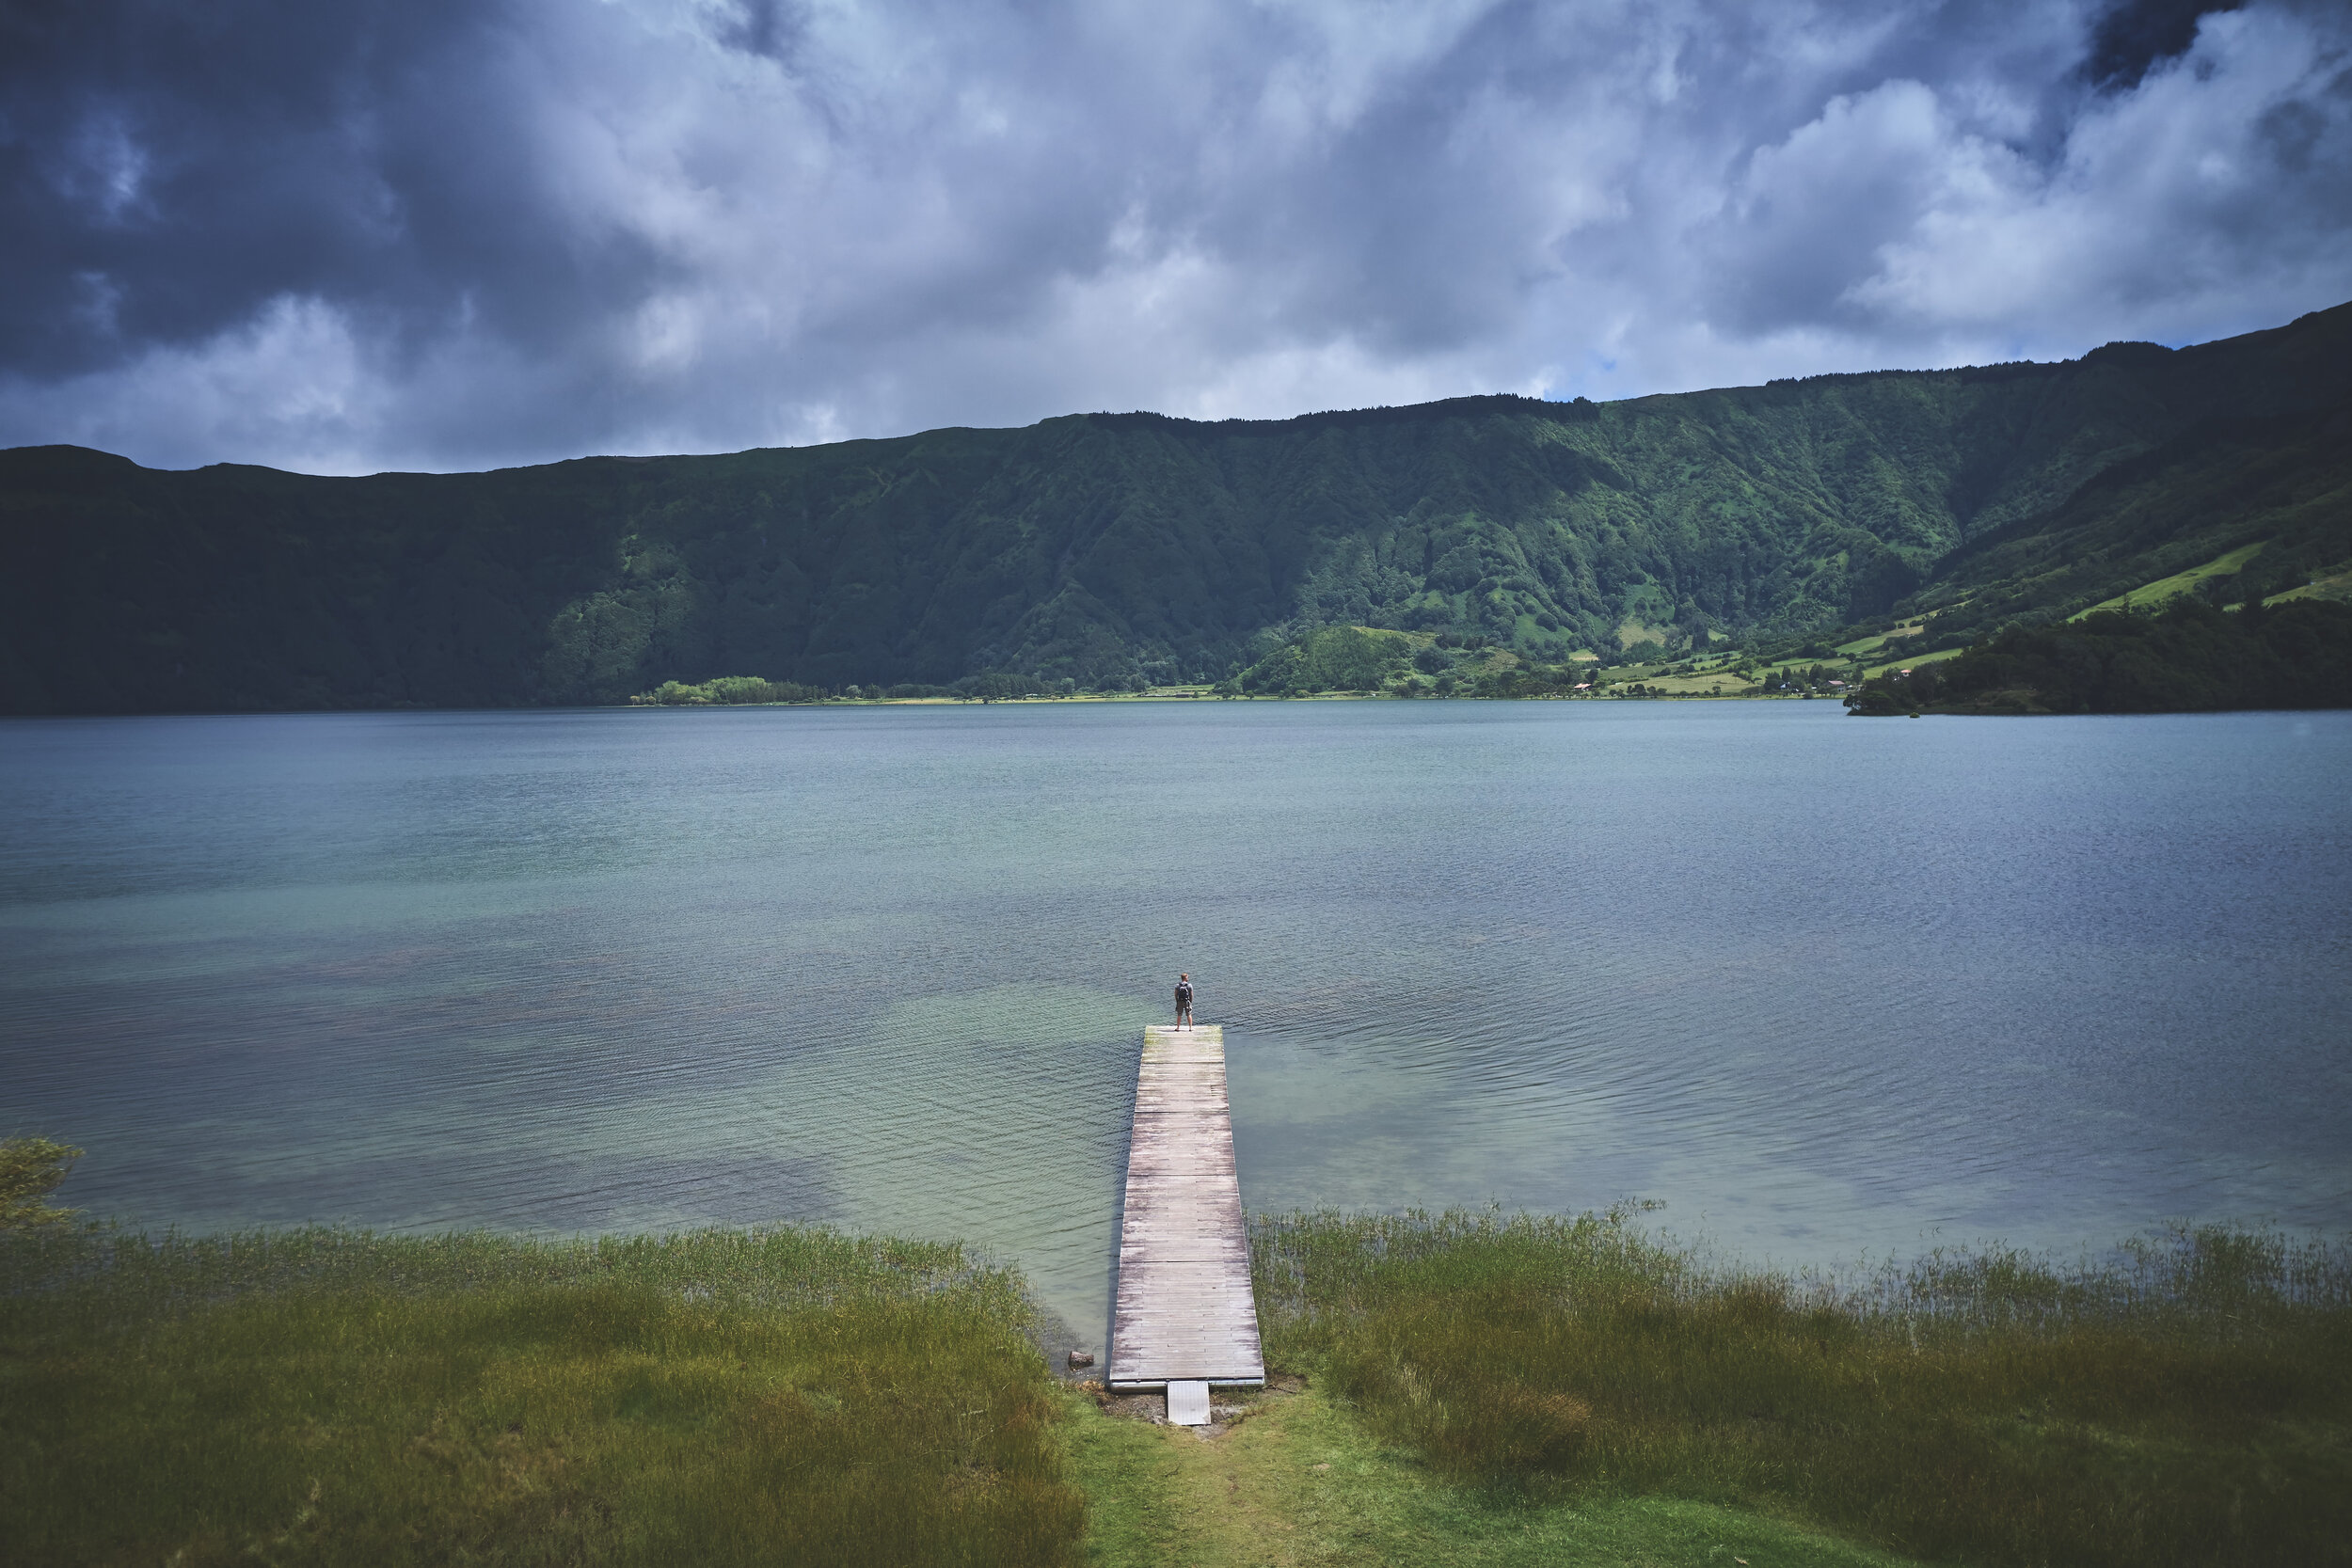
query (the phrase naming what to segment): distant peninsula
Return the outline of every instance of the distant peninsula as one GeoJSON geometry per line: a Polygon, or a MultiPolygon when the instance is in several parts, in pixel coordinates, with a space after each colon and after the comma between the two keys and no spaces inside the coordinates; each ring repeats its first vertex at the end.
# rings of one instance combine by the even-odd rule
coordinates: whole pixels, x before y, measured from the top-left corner
{"type": "Polygon", "coordinates": [[[2111,609],[2072,624],[2012,627],[1950,660],[1893,672],[1862,685],[1846,701],[1850,712],[1864,716],[1930,713],[1974,714],[2134,713],[2352,707],[2352,605],[2307,600],[2267,607],[2255,598],[2232,614],[2185,594],[2153,615],[2111,609]]]}
{"type": "MultiPolygon", "coordinates": [[[[2032,689],[2011,706],[2104,701],[2018,662],[2122,632],[2063,629],[2087,612],[2352,598],[2352,304],[2281,327],[2178,350],[2111,343],[2076,361],[1854,373],[1597,404],[1503,396],[1254,421],[1189,422],[1154,414],[1089,414],[1009,430],[948,429],[898,438],[713,456],[597,458],[471,475],[301,476],[251,467],[147,470],[121,458],[67,446],[0,451],[0,710],[10,715],[618,705],[682,701],[1374,689],[1418,695],[1846,694],[1912,712],[1928,687],[1892,690],[1887,674],[1952,659],[1932,706],[2032,689]]],[[[2264,642],[2268,675],[2183,685],[2191,705],[2309,688],[2299,644],[2264,642]]],[[[2144,647],[2186,648],[2180,629],[2133,632],[2144,647]]],[[[2279,622],[2323,629],[2333,622],[2313,610],[2279,622]]]]}

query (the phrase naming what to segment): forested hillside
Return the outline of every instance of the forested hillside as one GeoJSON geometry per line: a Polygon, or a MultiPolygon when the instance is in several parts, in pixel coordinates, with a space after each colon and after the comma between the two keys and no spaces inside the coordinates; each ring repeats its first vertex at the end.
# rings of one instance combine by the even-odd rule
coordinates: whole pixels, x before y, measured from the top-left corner
{"type": "Polygon", "coordinates": [[[903,438],[701,457],[601,458],[481,474],[313,478],[234,465],[167,473],[73,447],[0,451],[0,710],[25,713],[610,703],[665,683],[740,674],[811,685],[937,683],[1002,671],[1102,688],[1230,675],[1284,634],[1323,623],[1456,631],[1544,657],[1645,640],[1803,641],[1902,609],[1935,612],[1922,649],[2064,616],[2235,550],[2243,580],[2271,594],[2352,558],[2352,305],[2275,330],[2182,350],[2118,343],[2070,363],[1831,376],[1597,405],[1498,396],[1270,421],[1192,422],[1146,414],[1067,416],[1021,430],[943,430],[903,438]]]}
{"type": "Polygon", "coordinates": [[[2254,708],[2352,707],[2352,606],[2324,602],[2249,603],[2229,614],[2193,595],[2182,595],[2153,616],[2108,610],[2077,621],[2035,626],[2016,626],[1950,659],[1873,678],[1845,700],[1849,711],[1865,717],[1933,712],[1979,714],[2190,712],[2254,708]]]}

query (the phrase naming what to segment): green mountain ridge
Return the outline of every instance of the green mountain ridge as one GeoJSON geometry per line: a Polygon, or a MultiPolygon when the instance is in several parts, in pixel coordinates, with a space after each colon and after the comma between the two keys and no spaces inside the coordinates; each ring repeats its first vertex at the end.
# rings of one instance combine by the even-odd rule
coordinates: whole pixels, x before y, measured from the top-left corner
{"type": "Polygon", "coordinates": [[[70,446],[0,451],[0,710],[16,714],[610,703],[664,683],[746,674],[815,686],[939,683],[1000,671],[1097,689],[1226,676],[1314,626],[1351,625],[1475,633],[1536,659],[1615,647],[1637,633],[1791,644],[1900,611],[1932,615],[1921,650],[2057,619],[2251,544],[2248,580],[2288,586],[2352,555],[2352,304],[2266,331],[2183,349],[2114,343],[2073,362],[1843,374],[1596,404],[1494,396],[1263,421],[1193,422],[1154,414],[1073,415],[1014,430],[946,429],[898,438],[707,456],[594,458],[485,473],[319,478],[238,465],[167,472],[70,446]]]}

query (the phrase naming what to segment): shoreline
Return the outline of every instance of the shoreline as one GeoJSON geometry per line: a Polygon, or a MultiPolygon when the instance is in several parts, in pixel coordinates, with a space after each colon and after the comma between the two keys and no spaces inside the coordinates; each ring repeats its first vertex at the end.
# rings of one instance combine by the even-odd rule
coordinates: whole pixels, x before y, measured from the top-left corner
{"type": "MultiPolygon", "coordinates": [[[[1208,690],[1160,689],[1137,693],[990,697],[831,698],[808,703],[677,704],[634,703],[594,705],[589,711],[616,709],[667,711],[730,708],[793,708],[910,706],[1072,705],[1204,701],[1221,703],[1402,702],[1473,702],[1497,703],[1629,701],[1836,701],[1815,693],[1777,692],[1609,692],[1597,694],[1549,692],[1507,696],[1461,694],[1406,696],[1397,692],[1329,691],[1295,695],[1220,694],[1208,690]]],[[[518,708],[443,710],[415,709],[337,709],[302,711],[532,711],[518,708]]]]}

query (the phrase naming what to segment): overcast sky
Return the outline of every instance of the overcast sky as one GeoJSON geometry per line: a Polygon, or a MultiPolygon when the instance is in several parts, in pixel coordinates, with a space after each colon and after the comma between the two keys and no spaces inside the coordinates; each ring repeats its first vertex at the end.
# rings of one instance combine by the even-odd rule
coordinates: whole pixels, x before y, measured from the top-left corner
{"type": "Polygon", "coordinates": [[[1495,390],[1605,399],[1831,371],[2071,356],[2113,338],[2201,341],[2352,299],[2352,4],[2267,0],[2200,15],[2198,0],[1966,4],[1228,0],[0,0],[0,445],[77,441],[170,467],[230,459],[321,472],[479,467],[605,451],[727,451],[1116,408],[1255,418],[1495,390]]]}

